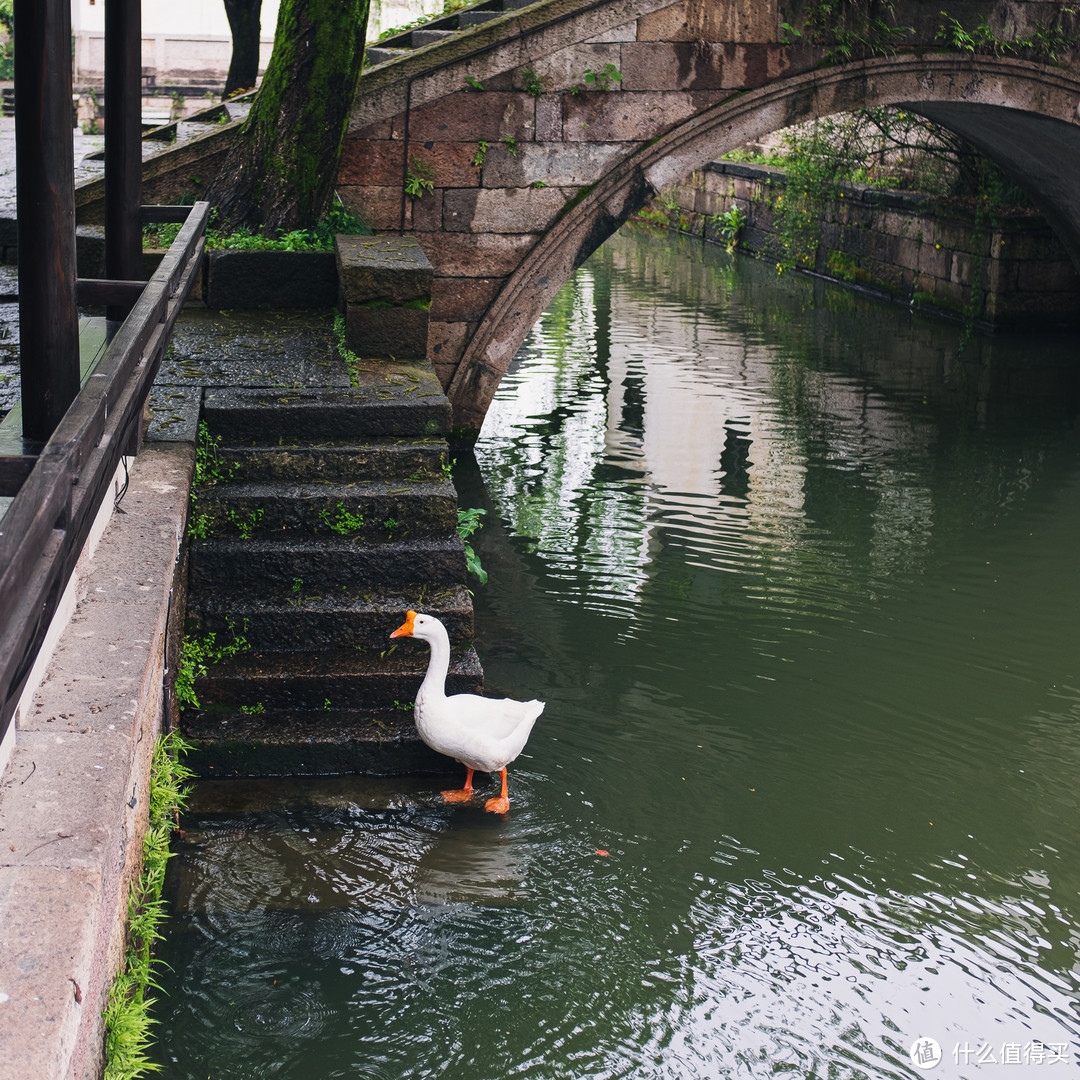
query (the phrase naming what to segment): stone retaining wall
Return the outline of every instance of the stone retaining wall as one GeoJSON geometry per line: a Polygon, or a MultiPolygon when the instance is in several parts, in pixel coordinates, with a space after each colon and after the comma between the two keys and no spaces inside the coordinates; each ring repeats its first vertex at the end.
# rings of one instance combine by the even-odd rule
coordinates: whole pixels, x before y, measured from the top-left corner
{"type": "MultiPolygon", "coordinates": [[[[961,209],[931,212],[925,196],[846,184],[824,210],[814,271],[834,279],[871,288],[903,302],[949,314],[975,317],[976,322],[999,328],[1076,324],[1080,319],[1080,276],[1044,218],[1016,212],[980,226],[971,212],[961,209]]],[[[737,205],[748,219],[738,238],[738,249],[785,262],[777,211],[778,199],[784,194],[785,176],[779,168],[715,161],[657,199],[645,219],[723,243],[716,217],[737,205]]]]}

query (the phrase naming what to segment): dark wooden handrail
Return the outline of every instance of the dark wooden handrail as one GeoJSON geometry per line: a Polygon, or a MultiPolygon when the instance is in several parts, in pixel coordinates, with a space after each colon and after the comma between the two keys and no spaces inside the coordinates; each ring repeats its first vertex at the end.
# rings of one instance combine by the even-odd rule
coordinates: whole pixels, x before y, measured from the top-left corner
{"type": "MultiPolygon", "coordinates": [[[[174,241],[40,454],[0,523],[0,740],[6,734],[44,637],[120,461],[138,443],[145,401],[156,375],[180,309],[197,279],[204,249],[209,203],[202,202],[182,209],[184,223],[174,241]]],[[[181,208],[143,208],[143,219],[158,220],[179,218],[181,208]]],[[[110,288],[131,295],[128,282],[95,282],[84,287],[89,296],[110,288]]]]}

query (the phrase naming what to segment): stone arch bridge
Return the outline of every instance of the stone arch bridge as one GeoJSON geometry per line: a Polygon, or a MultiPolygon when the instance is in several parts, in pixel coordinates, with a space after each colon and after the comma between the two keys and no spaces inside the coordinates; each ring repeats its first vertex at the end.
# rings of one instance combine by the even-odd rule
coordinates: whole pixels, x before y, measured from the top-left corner
{"type": "MultiPolygon", "coordinates": [[[[514,11],[473,10],[485,20],[453,33],[443,22],[384,43],[364,77],[342,155],[338,192],[379,230],[415,235],[436,269],[428,348],[462,426],[478,428],[503,373],[531,326],[577,265],[649,198],[730,149],[790,124],[866,105],[899,104],[946,125],[972,141],[1029,189],[1080,266],[1080,205],[1075,196],[1075,177],[1080,175],[1080,78],[1075,70],[1017,59],[933,51],[943,21],[940,1],[898,0],[892,21],[909,27],[902,53],[822,68],[824,50],[784,27],[804,25],[809,4],[779,0],[549,0],[514,11]],[[421,197],[405,194],[411,175],[421,197]]],[[[1004,37],[1020,37],[1060,16],[1061,4],[961,4],[956,17],[971,28],[986,15],[1004,37]]]]}

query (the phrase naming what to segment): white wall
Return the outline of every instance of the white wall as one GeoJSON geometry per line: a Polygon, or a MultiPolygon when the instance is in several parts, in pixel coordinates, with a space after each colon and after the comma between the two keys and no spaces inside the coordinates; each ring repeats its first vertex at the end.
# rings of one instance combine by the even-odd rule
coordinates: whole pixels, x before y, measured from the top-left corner
{"type": "MultiPolygon", "coordinates": [[[[144,35],[173,34],[200,37],[231,36],[223,0],[142,0],[142,24],[144,35]]],[[[80,30],[104,32],[104,0],[71,0],[72,30],[77,34],[80,30]]],[[[261,22],[263,35],[272,36],[275,29],[279,0],[263,0],[261,22]]]]}

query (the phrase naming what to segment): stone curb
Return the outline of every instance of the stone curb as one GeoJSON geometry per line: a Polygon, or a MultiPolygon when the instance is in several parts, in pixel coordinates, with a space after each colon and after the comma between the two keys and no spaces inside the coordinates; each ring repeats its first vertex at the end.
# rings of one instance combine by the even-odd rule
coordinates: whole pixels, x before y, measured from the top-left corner
{"type": "Polygon", "coordinates": [[[132,467],[128,491],[80,579],[78,604],[25,718],[20,718],[15,747],[0,784],[0,1074],[4,1080],[91,1080],[102,1075],[103,1008],[124,947],[129,884],[141,867],[141,841],[147,824],[149,763],[154,739],[162,724],[166,629],[179,540],[185,524],[194,455],[191,444],[147,445],[132,467]]]}

